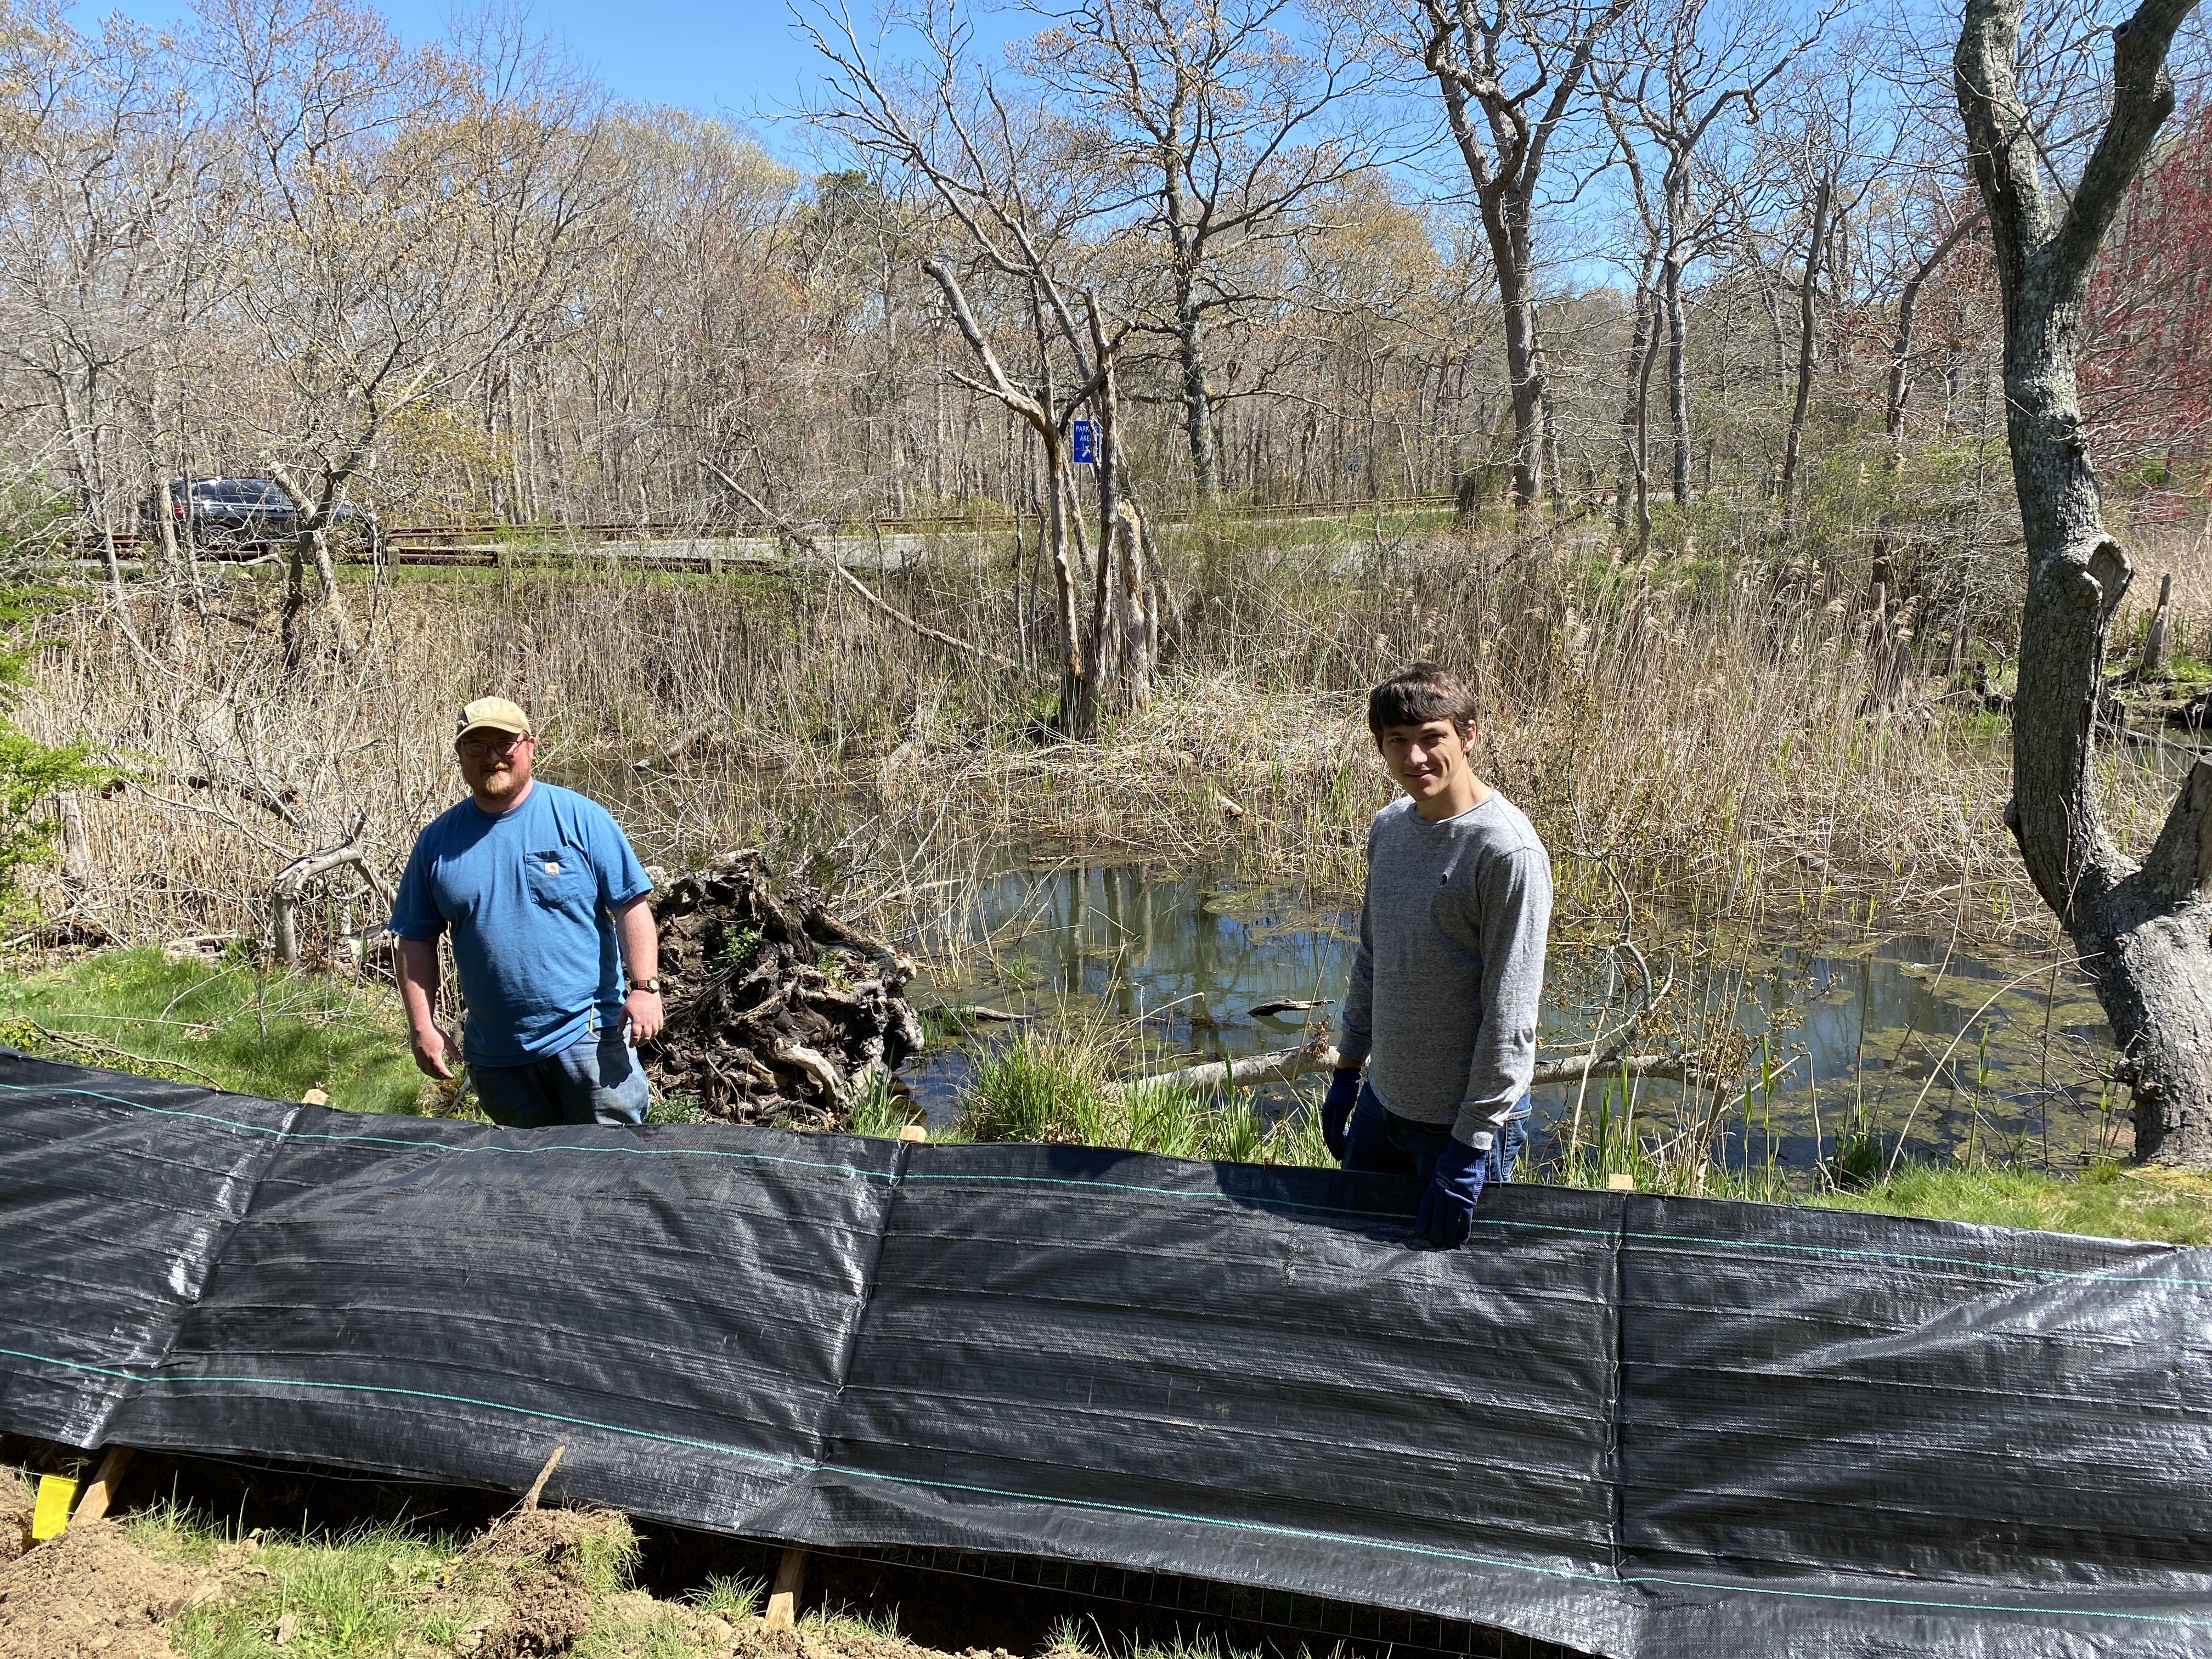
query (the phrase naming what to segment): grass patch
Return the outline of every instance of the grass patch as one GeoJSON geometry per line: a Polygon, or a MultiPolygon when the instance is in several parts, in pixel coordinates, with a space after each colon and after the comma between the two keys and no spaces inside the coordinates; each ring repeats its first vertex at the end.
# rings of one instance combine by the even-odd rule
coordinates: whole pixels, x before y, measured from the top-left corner
{"type": "Polygon", "coordinates": [[[248,1094],[296,1101],[308,1088],[323,1088],[334,1105],[366,1111],[412,1113],[424,1082],[413,1064],[396,994],[379,983],[309,973],[271,974],[248,957],[211,963],[196,957],[168,961],[158,945],[102,952],[53,969],[0,979],[0,1039],[45,1057],[126,1070],[248,1094]]]}
{"type": "Polygon", "coordinates": [[[2078,1177],[1992,1166],[1954,1170],[1928,1166],[1903,1166],[1890,1178],[1864,1190],[1822,1194],[1810,1200],[1820,1206],[2194,1246],[2212,1243],[2212,1176],[2109,1163],[2094,1165],[2078,1177]]]}
{"type": "Polygon", "coordinates": [[[344,1536],[270,1537],[246,1556],[245,1544],[188,1510],[166,1505],[137,1516],[129,1524],[134,1541],[152,1551],[224,1571],[236,1588],[230,1595],[182,1613],[167,1628],[170,1643],[186,1659],[257,1659],[277,1650],[275,1634],[287,1617],[297,1620],[282,1651],[317,1656],[408,1652],[427,1645],[450,1649],[475,1620],[477,1608],[458,1569],[453,1540],[382,1526],[344,1536]]]}
{"type": "MultiPolygon", "coordinates": [[[[1808,1190],[1803,1173],[1757,1164],[1747,1170],[1662,1154],[1631,1133],[1604,1136],[1571,1162],[1517,1165],[1517,1180],[1562,1186],[1602,1189],[1611,1174],[1630,1174],[1640,1191],[1771,1203],[1800,1204],[1901,1216],[2189,1245],[2212,1244],[2212,1176],[2101,1163],[2076,1176],[1985,1163],[1967,1166],[1907,1165],[1857,1191],[1808,1190]]],[[[1095,1027],[1069,1034],[1026,1034],[976,1060],[963,1099],[958,1133],[977,1141],[1037,1141],[1115,1146],[1193,1159],[1333,1168],[1311,1099],[1269,1124],[1260,1117],[1249,1097],[1140,1084],[1115,1091],[1103,1080],[1120,1073],[1115,1043],[1095,1027]]]]}
{"type": "Polygon", "coordinates": [[[1179,1085],[1140,1082],[1118,1088],[1108,1081],[1129,1071],[1125,1045],[1103,1026],[1089,1026],[1056,1034],[1025,1034],[977,1059],[969,1073],[956,1128],[957,1137],[976,1141],[1036,1141],[1115,1146],[1187,1158],[1271,1164],[1318,1165],[1329,1163],[1314,1103],[1306,1101],[1270,1122],[1261,1116],[1249,1091],[1217,1092],[1179,1085]]]}
{"type": "Polygon", "coordinates": [[[631,1588],[640,1541],[618,1515],[547,1511],[501,1522],[473,1540],[390,1522],[338,1534],[313,1530],[246,1536],[185,1506],[169,1503],[129,1521],[131,1540],[149,1553],[181,1560],[216,1576],[223,1593],[180,1613],[166,1627],[170,1644],[185,1659],[258,1659],[279,1653],[311,1659],[385,1659],[392,1655],[468,1653],[483,1645],[513,1652],[541,1650],[532,1640],[513,1636],[548,1599],[582,1595],[549,1649],[587,1659],[696,1659],[728,1653],[727,1626],[714,1626],[705,1614],[744,1619],[758,1587],[718,1580],[689,1605],[661,1602],[631,1588]]]}

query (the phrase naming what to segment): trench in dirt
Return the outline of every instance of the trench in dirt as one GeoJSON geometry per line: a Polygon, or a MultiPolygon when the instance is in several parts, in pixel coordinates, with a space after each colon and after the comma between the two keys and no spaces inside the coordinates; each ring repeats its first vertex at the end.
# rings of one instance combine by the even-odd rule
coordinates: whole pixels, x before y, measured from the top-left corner
{"type": "MultiPolygon", "coordinates": [[[[1342,1659],[1582,1659],[1572,1651],[1480,1626],[1170,1574],[948,1549],[896,1547],[813,1551],[799,1608],[893,1620],[903,1641],[947,1653],[1000,1650],[1011,1654],[1042,1654],[1073,1621],[1092,1652],[1122,1656],[1140,1646],[1291,1659],[1318,1653],[1342,1659]]],[[[117,1490],[111,1518],[171,1502],[238,1538],[259,1531],[298,1538],[341,1538],[386,1526],[459,1540],[480,1534],[515,1508],[516,1495],[295,1465],[140,1451],[117,1490]]],[[[633,1520],[642,1545],[635,1584],[663,1601],[684,1601],[718,1578],[772,1583],[783,1546],[633,1520]]],[[[0,1435],[0,1464],[40,1472],[90,1474],[87,1454],[41,1442],[0,1435]]],[[[544,1501],[560,1498],[557,1471],[544,1501]]]]}

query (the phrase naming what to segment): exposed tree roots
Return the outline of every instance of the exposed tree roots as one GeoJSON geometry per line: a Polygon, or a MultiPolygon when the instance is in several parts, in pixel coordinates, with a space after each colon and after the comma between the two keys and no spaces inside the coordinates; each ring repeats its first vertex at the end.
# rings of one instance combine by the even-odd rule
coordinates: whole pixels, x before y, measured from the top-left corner
{"type": "Polygon", "coordinates": [[[905,954],[854,933],[827,911],[819,893],[795,881],[777,892],[760,853],[729,853],[654,896],[667,1024],[641,1054],[663,1093],[687,1097],[708,1116],[734,1122],[815,1128],[841,1127],[871,1073],[895,1068],[923,1043],[919,1018],[902,993],[915,969],[905,954]]]}

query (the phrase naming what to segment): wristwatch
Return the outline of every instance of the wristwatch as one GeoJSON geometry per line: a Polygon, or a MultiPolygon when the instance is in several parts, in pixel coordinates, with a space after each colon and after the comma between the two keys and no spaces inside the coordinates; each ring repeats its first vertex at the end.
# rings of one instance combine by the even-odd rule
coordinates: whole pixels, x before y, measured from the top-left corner
{"type": "Polygon", "coordinates": [[[646,991],[657,995],[660,994],[662,987],[661,980],[657,975],[648,978],[631,981],[631,989],[646,991]]]}

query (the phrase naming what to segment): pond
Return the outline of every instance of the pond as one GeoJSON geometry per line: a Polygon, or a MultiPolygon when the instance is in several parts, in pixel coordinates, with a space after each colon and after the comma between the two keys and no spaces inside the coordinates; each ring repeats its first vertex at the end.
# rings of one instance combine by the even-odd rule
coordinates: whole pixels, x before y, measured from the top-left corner
{"type": "MultiPolygon", "coordinates": [[[[2011,1159],[2066,1169],[2128,1146],[2124,1089],[2107,1084],[2111,1035],[2086,980],[2057,952],[1999,954],[1948,948],[1946,939],[1905,934],[1842,941],[1644,939],[1641,947],[1656,975],[1677,986],[1668,1006],[1678,1029],[1743,1031],[1755,1086],[1732,1089],[1716,1156],[1805,1170],[1847,1126],[1879,1136],[1883,1158],[2011,1159]]],[[[1357,912],[1306,902],[1292,889],[1255,889],[1131,866],[1064,866],[1008,872],[982,883],[962,912],[920,941],[928,968],[909,993],[920,1006],[987,1007],[1024,1020],[982,1025],[964,1044],[939,1044],[906,1070],[905,1082],[937,1124],[953,1117],[970,1047],[1066,1020],[1140,1021],[1154,1069],[1293,1047],[1307,1020],[1332,1023],[1356,946],[1357,912]],[[1258,1005],[1316,1000],[1319,1007],[1255,1017],[1258,1005]]],[[[1632,1004],[1633,972],[1618,951],[1556,944],[1550,957],[1542,1042],[1548,1057],[1585,1049],[1601,1009],[1609,1030],[1632,1004]]],[[[1538,1091],[1534,1126],[1538,1156],[1554,1155],[1572,1126],[1620,1107],[1619,1082],[1538,1091]]],[[[1628,1095],[1639,1122],[1664,1133],[1683,1115],[1683,1090],[1669,1083],[1638,1082],[1628,1095]]],[[[1282,1111],[1297,1097],[1287,1085],[1261,1091],[1262,1110],[1282,1111]]],[[[1322,1086],[1317,1074],[1298,1085],[1310,1097],[1322,1086]]]]}

